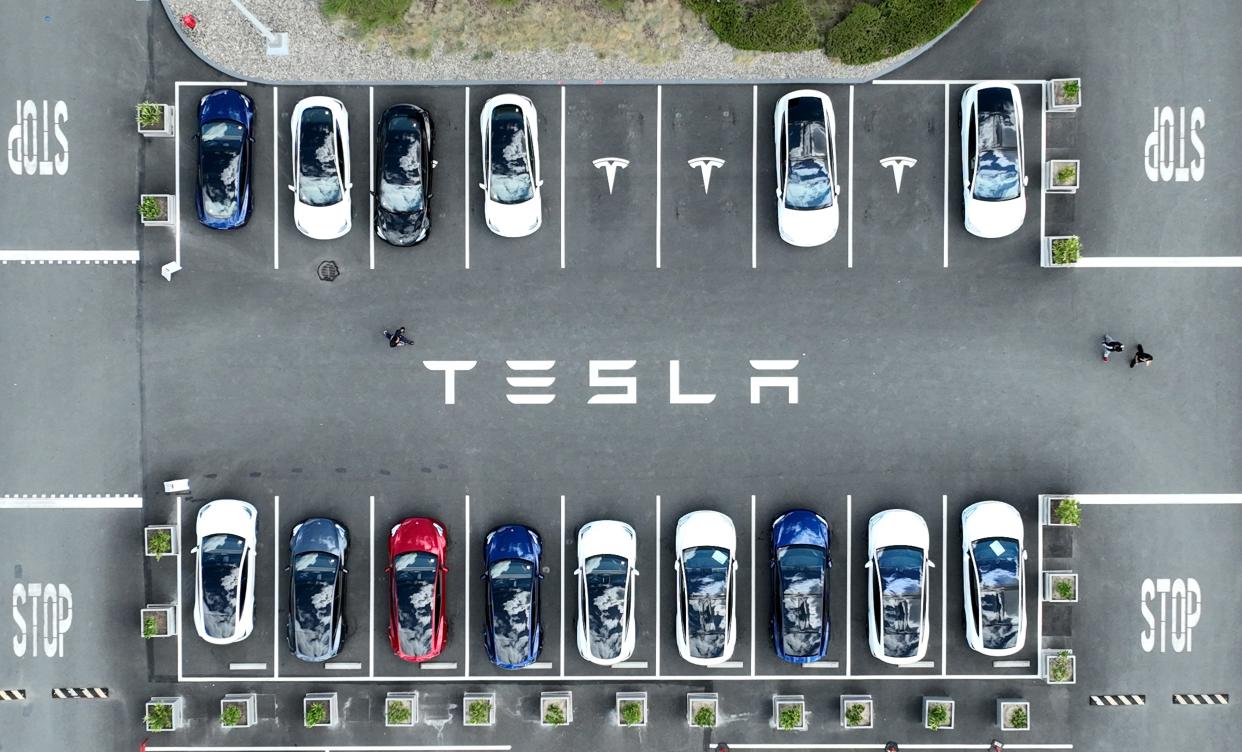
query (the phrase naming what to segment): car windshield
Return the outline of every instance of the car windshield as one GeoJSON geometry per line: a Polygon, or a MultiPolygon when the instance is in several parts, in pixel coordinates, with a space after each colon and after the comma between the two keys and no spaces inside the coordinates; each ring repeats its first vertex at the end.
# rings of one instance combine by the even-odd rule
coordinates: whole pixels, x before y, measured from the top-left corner
{"type": "Polygon", "coordinates": [[[236,628],[237,614],[239,608],[241,571],[245,545],[242,537],[226,534],[219,534],[206,537],[200,546],[202,605],[204,631],[212,638],[223,639],[232,637],[236,628]]]}
{"type": "Polygon", "coordinates": [[[527,659],[530,653],[533,628],[533,615],[532,611],[535,575],[532,563],[522,560],[510,559],[494,563],[489,570],[490,600],[492,612],[492,633],[495,655],[499,662],[510,665],[522,663],[527,659]]]}
{"type": "Polygon", "coordinates": [[[201,125],[199,147],[199,177],[203,210],[209,217],[226,218],[234,215],[238,208],[245,133],[243,126],[235,121],[211,121],[201,125]]]}
{"type": "Polygon", "coordinates": [[[325,107],[313,107],[304,111],[300,126],[298,192],[302,202],[311,206],[320,207],[335,204],[342,200],[342,185],[338,170],[334,126],[331,112],[325,107]]]}
{"type": "Polygon", "coordinates": [[[781,607],[780,612],[784,651],[787,655],[803,657],[819,654],[821,648],[824,619],[824,589],[826,566],[825,550],[816,546],[796,545],[779,549],[777,553],[777,563],[780,586],[781,607]]]}
{"type": "Polygon", "coordinates": [[[829,167],[829,138],[825,123],[822,104],[819,100],[799,99],[790,103],[788,130],[788,174],[785,193],[785,206],[795,210],[812,210],[826,208],[833,203],[833,190],[829,167]]]}
{"type": "Polygon", "coordinates": [[[981,636],[985,647],[989,649],[1001,649],[1013,647],[1017,641],[1021,616],[1021,600],[1019,570],[1020,552],[1018,542],[1010,538],[990,538],[974,542],[971,551],[978,578],[981,620],[981,636]]]}
{"type": "Polygon", "coordinates": [[[1000,201],[1014,199],[1020,195],[1019,134],[1014,102],[1009,90],[993,88],[981,90],[978,94],[978,160],[973,191],[974,198],[986,201],[1000,201]]]}
{"type": "Polygon", "coordinates": [[[402,554],[397,557],[393,566],[395,594],[398,611],[397,626],[398,640],[402,653],[411,656],[427,655],[432,650],[436,578],[439,564],[437,557],[429,553],[416,552],[402,554]]]}
{"type": "Polygon", "coordinates": [[[694,658],[708,659],[723,655],[727,640],[728,616],[728,591],[729,555],[726,550],[716,547],[693,547],[686,550],[683,556],[683,569],[686,593],[688,648],[694,658]]]}
{"type": "Polygon", "coordinates": [[[397,213],[409,213],[421,211],[424,203],[422,176],[422,136],[418,124],[409,116],[395,116],[388,121],[383,150],[379,190],[379,203],[384,210],[397,213]]]}
{"type": "Polygon", "coordinates": [[[294,608],[293,621],[295,644],[300,654],[310,656],[326,656],[331,650],[334,615],[334,604],[338,563],[338,558],[323,551],[299,554],[293,561],[293,594],[294,608]]]}
{"type": "Polygon", "coordinates": [[[495,108],[492,114],[490,138],[490,179],[491,199],[502,204],[516,204],[531,200],[535,194],[530,165],[530,156],[527,152],[527,138],[523,113],[517,105],[502,105],[495,108]]]}
{"type": "Polygon", "coordinates": [[[588,558],[585,563],[584,572],[586,589],[588,634],[592,654],[601,659],[613,659],[621,653],[627,604],[627,585],[628,561],[624,558],[612,555],[601,555],[588,558]]]}
{"type": "Polygon", "coordinates": [[[892,657],[911,657],[917,652],[922,623],[923,552],[915,547],[893,546],[879,549],[876,555],[878,575],[881,589],[883,617],[883,645],[885,654],[892,657]]]}

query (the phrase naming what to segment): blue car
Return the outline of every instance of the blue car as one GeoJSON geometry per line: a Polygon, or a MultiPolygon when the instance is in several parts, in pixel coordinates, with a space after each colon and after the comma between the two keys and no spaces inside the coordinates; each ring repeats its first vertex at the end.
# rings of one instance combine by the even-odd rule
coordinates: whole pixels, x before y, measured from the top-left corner
{"type": "Polygon", "coordinates": [[[224,230],[240,228],[249,220],[254,205],[251,185],[254,114],[253,102],[248,96],[232,89],[218,89],[201,98],[198,113],[199,129],[196,138],[198,142],[198,176],[195,197],[197,217],[207,227],[224,230]]]}
{"type": "Polygon", "coordinates": [[[309,518],[293,528],[290,543],[290,579],[286,636],[290,650],[299,659],[309,662],[323,662],[336,656],[340,651],[347,629],[345,618],[345,564],[348,547],[348,533],[342,525],[328,518],[309,518]]]}
{"type": "Polygon", "coordinates": [[[506,525],[487,534],[484,547],[484,572],[482,576],[486,583],[486,615],[484,642],[489,659],[502,669],[520,669],[534,662],[539,657],[543,636],[541,626],[540,598],[542,542],[537,532],[521,525],[506,525]]]}
{"type": "Polygon", "coordinates": [[[794,510],[781,515],[773,524],[771,535],[772,602],[771,630],[777,655],[783,660],[793,663],[810,663],[824,659],[829,642],[829,587],[828,574],[831,567],[830,532],[826,520],[816,513],[805,510],[794,510]]]}

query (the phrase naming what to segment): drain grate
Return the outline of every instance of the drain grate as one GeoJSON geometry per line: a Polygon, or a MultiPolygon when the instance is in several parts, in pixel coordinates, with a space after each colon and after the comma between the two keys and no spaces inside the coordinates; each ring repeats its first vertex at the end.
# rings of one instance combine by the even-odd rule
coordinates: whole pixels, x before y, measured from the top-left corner
{"type": "Polygon", "coordinates": [[[338,264],[333,260],[328,260],[321,262],[318,266],[317,273],[320,280],[327,282],[334,282],[340,275],[340,270],[338,264]]]}

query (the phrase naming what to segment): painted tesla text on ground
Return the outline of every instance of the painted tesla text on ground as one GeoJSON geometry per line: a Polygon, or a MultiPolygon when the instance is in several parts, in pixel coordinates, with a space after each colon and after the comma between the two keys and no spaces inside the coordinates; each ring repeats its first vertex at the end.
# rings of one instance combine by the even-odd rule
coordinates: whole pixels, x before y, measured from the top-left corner
{"type": "Polygon", "coordinates": [[[905,169],[911,168],[917,164],[917,160],[913,158],[904,156],[891,156],[880,159],[880,164],[883,168],[892,169],[897,194],[900,194],[903,174],[905,169]]]}
{"type": "Polygon", "coordinates": [[[72,623],[73,600],[71,590],[65,584],[16,583],[12,591],[12,615],[17,629],[12,644],[16,657],[24,657],[29,653],[33,657],[64,657],[64,637],[72,623]]]}
{"type": "Polygon", "coordinates": [[[1143,618],[1147,625],[1140,635],[1141,646],[1145,652],[1152,652],[1159,644],[1159,652],[1164,653],[1170,646],[1173,652],[1192,652],[1192,630],[1200,621],[1202,600],[1199,583],[1193,578],[1147,578],[1141,585],[1140,605],[1143,618]]]}
{"type": "Polygon", "coordinates": [[[57,101],[53,104],[43,99],[41,107],[35,100],[16,100],[16,123],[10,128],[6,151],[9,167],[15,175],[65,175],[68,167],[68,141],[63,127],[68,120],[67,105],[64,101],[57,101]]]}
{"type": "Polygon", "coordinates": [[[1173,107],[1153,107],[1153,130],[1147,137],[1144,148],[1144,167],[1148,179],[1154,182],[1185,182],[1202,180],[1205,170],[1205,145],[1198,132],[1206,125],[1206,116],[1202,107],[1191,108],[1188,124],[1186,107],[1177,107],[1176,118],[1173,107]],[[1198,155],[1187,155],[1187,139],[1191,148],[1198,155]]]}
{"type": "Polygon", "coordinates": [[[605,171],[610,196],[613,192],[615,179],[618,168],[624,169],[630,165],[629,160],[613,157],[605,157],[593,160],[592,164],[598,169],[602,167],[605,171]]]}
{"type": "Polygon", "coordinates": [[[702,172],[702,177],[705,195],[709,192],[711,173],[714,168],[720,168],[725,164],[725,160],[720,158],[705,156],[689,159],[688,164],[691,168],[698,169],[702,172]]]}

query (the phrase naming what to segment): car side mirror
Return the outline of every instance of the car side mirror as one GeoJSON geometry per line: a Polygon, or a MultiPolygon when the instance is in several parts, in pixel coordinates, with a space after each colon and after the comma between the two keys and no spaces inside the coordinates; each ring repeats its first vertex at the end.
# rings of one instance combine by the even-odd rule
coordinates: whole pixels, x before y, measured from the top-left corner
{"type": "Polygon", "coordinates": [[[936,566],[935,562],[929,559],[928,562],[929,567],[933,568],[937,567],[936,566]]]}
{"type": "Polygon", "coordinates": [[[448,573],[449,569],[446,567],[441,567],[440,569],[441,573],[448,573]]]}
{"type": "Polygon", "coordinates": [[[283,570],[284,572],[288,572],[290,571],[290,567],[289,566],[285,566],[283,570]]]}
{"type": "Polygon", "coordinates": [[[346,574],[348,574],[349,569],[342,567],[342,572],[346,574]]]}
{"type": "Polygon", "coordinates": [[[572,573],[576,576],[581,574],[581,570],[580,568],[576,568],[572,573]]]}
{"type": "Polygon", "coordinates": [[[1022,552],[1022,557],[1024,561],[1028,559],[1028,554],[1025,548],[1022,552]]]}
{"type": "Polygon", "coordinates": [[[840,195],[841,191],[841,187],[838,183],[835,186],[835,195],[840,195]]]}
{"type": "Polygon", "coordinates": [[[536,187],[540,187],[544,184],[544,180],[541,179],[537,181],[536,186],[536,187]]]}
{"type": "Polygon", "coordinates": [[[390,567],[385,567],[385,573],[390,574],[391,574],[392,570],[393,569],[389,566],[390,567]]]}
{"type": "Polygon", "coordinates": [[[637,576],[641,573],[636,569],[631,570],[633,571],[634,576],[637,576]]]}
{"type": "Polygon", "coordinates": [[[486,190],[486,186],[485,183],[481,182],[478,185],[479,189],[486,190]]]}
{"type": "Polygon", "coordinates": [[[1023,186],[1027,186],[1029,182],[1029,177],[1028,175],[1024,175],[1023,180],[1023,186]]]}
{"type": "Polygon", "coordinates": [[[871,568],[872,564],[870,560],[869,560],[864,564],[864,568],[869,569],[871,568]]]}
{"type": "Polygon", "coordinates": [[[292,185],[288,185],[287,187],[290,192],[295,191],[295,187],[292,185]]]}
{"type": "Polygon", "coordinates": [[[543,580],[545,579],[545,575],[541,573],[537,575],[539,580],[543,580]]]}
{"type": "Polygon", "coordinates": [[[733,569],[735,572],[738,568],[738,563],[736,559],[733,562],[733,569]]]}
{"type": "Polygon", "coordinates": [[[776,198],[781,199],[783,194],[781,188],[777,187],[775,190],[776,198]]]}
{"type": "Polygon", "coordinates": [[[196,546],[191,549],[190,553],[195,554],[199,553],[199,548],[196,546]]]}
{"type": "Polygon", "coordinates": [[[348,190],[352,190],[352,183],[348,183],[346,186],[347,191],[348,190]]]}

